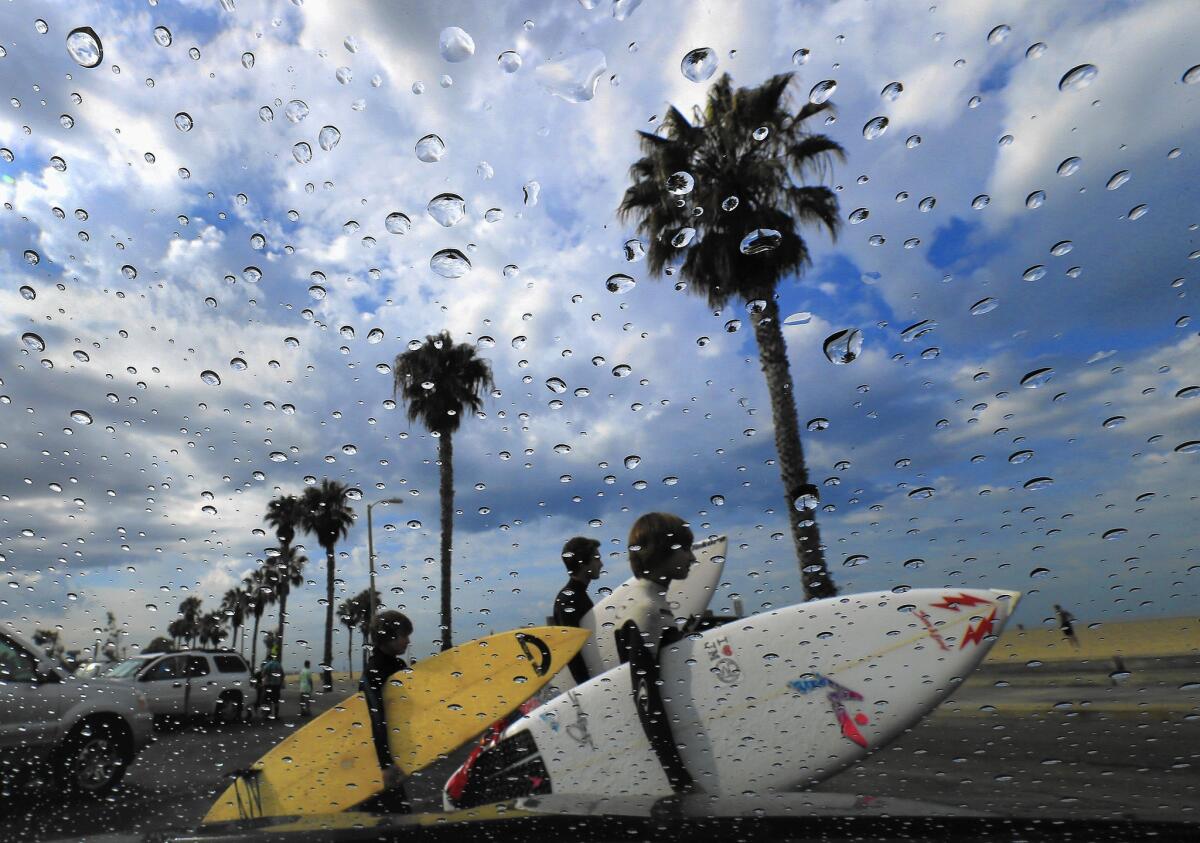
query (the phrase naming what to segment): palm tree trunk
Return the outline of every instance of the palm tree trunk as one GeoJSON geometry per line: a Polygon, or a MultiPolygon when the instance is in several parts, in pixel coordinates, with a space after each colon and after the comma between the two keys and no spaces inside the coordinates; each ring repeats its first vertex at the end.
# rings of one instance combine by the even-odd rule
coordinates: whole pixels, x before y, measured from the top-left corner
{"type": "Polygon", "coordinates": [[[350,676],[352,682],[354,677],[353,664],[353,625],[347,628],[349,632],[348,647],[348,662],[349,666],[348,669],[350,676]]]}
{"type": "Polygon", "coordinates": [[[814,510],[798,509],[795,503],[800,496],[806,494],[816,495],[817,489],[810,483],[802,449],[794,395],[794,387],[788,362],[786,344],[781,330],[778,303],[768,296],[766,308],[752,316],[759,350],[761,367],[766,379],[771,402],[776,448],[785,495],[785,505],[801,571],[802,584],[807,599],[819,599],[836,596],[837,590],[827,569],[814,510]]]}
{"type": "Polygon", "coordinates": [[[452,578],[451,574],[454,502],[453,469],[452,463],[453,455],[452,435],[448,431],[440,433],[438,446],[440,469],[441,541],[441,607],[442,651],[452,648],[452,637],[451,598],[452,578]]]}
{"type": "Polygon", "coordinates": [[[257,663],[256,653],[257,651],[257,643],[260,619],[260,617],[256,615],[254,622],[254,630],[252,638],[251,670],[253,671],[254,667],[257,663]]]}
{"type": "Polygon", "coordinates": [[[289,588],[290,587],[286,586],[279,589],[279,616],[276,634],[277,645],[281,661],[282,659],[283,633],[286,620],[286,606],[289,588]]]}
{"type": "Polygon", "coordinates": [[[334,617],[334,588],[335,562],[334,545],[325,548],[327,560],[327,576],[324,654],[322,670],[322,680],[325,692],[332,692],[332,665],[333,659],[332,640],[334,617]]]}

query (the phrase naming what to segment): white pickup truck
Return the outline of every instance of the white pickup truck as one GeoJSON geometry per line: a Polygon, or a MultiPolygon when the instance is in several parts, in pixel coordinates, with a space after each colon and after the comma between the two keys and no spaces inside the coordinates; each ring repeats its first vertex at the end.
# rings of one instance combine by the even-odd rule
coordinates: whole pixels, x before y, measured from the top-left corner
{"type": "Polygon", "coordinates": [[[76,680],[43,655],[39,649],[9,629],[0,627],[0,796],[11,798],[16,788],[49,772],[69,791],[87,795],[101,795],[117,784],[137,753],[152,740],[152,718],[145,696],[135,689],[117,684],[76,680]]]}

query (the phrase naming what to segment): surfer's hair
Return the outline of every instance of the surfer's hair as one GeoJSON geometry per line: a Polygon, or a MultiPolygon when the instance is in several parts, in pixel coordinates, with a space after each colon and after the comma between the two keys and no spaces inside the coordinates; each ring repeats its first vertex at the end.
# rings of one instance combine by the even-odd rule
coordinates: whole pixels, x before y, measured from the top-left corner
{"type": "Polygon", "coordinates": [[[678,516],[670,513],[652,512],[640,516],[634,524],[629,535],[628,544],[631,567],[635,576],[642,579],[650,579],[654,577],[660,564],[680,547],[690,547],[694,542],[694,535],[685,521],[678,516]]]}
{"type": "Polygon", "coordinates": [[[561,555],[562,560],[569,573],[573,575],[580,570],[593,558],[599,554],[600,542],[589,537],[575,536],[567,541],[562,548],[561,555]]]}
{"type": "Polygon", "coordinates": [[[403,636],[410,636],[413,631],[413,625],[410,619],[403,613],[393,610],[389,610],[380,613],[376,616],[373,627],[373,637],[378,641],[391,641],[403,636]]]}

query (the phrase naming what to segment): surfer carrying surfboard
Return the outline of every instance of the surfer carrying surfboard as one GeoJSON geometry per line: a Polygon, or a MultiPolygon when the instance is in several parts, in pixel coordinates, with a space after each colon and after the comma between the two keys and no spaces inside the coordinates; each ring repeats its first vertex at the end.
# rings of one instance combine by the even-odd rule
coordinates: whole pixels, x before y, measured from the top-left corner
{"type": "MultiPolygon", "coordinates": [[[[561,557],[569,575],[567,583],[557,594],[554,601],[552,621],[555,625],[579,627],[582,619],[593,607],[593,602],[587,592],[589,584],[599,578],[602,566],[599,541],[587,537],[577,536],[568,540],[562,548],[561,557]]],[[[568,668],[575,682],[581,684],[592,677],[581,652],[569,661],[568,668]]]]}
{"type": "Polygon", "coordinates": [[[384,687],[392,675],[409,667],[402,656],[407,650],[413,627],[410,619],[400,611],[388,610],[376,616],[372,630],[372,650],[360,682],[360,689],[365,696],[370,717],[373,742],[383,777],[384,791],[364,804],[371,807],[361,809],[395,813],[407,813],[411,810],[403,784],[404,778],[401,771],[395,764],[390,751],[388,739],[389,730],[400,724],[389,724],[386,719],[383,697],[384,687]]]}

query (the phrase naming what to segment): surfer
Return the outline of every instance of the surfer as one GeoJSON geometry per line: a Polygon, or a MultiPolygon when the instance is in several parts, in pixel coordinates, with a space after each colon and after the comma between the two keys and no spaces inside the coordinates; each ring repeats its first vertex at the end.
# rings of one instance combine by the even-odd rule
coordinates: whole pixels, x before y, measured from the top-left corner
{"type": "Polygon", "coordinates": [[[401,725],[387,723],[383,701],[383,690],[392,675],[409,667],[401,656],[406,652],[413,629],[410,619],[401,612],[390,610],[377,614],[372,629],[372,650],[360,682],[360,689],[365,695],[370,715],[373,741],[382,773],[384,791],[366,802],[358,809],[392,813],[410,813],[411,809],[404,787],[404,774],[394,763],[388,744],[389,729],[401,725]]]}
{"type": "Polygon", "coordinates": [[[1078,649],[1080,645],[1076,636],[1074,628],[1075,617],[1059,604],[1055,604],[1054,607],[1061,632],[1074,649],[1078,649]]]}
{"type": "MultiPolygon", "coordinates": [[[[599,578],[601,569],[600,542],[590,538],[577,536],[568,540],[562,548],[561,557],[569,575],[567,583],[556,595],[553,608],[553,623],[562,626],[578,627],[582,618],[592,609],[593,603],[587,592],[589,584],[599,578]]],[[[584,658],[580,652],[567,665],[576,684],[581,684],[591,678],[584,658]]]]}

